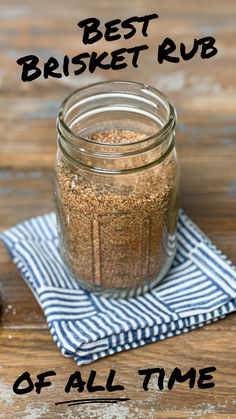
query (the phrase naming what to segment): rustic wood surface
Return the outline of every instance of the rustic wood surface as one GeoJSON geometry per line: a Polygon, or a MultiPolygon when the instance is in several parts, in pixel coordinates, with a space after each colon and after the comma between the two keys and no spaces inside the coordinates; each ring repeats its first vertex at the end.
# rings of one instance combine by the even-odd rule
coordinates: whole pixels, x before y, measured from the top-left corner
{"type": "MultiPolygon", "coordinates": [[[[236,42],[235,20],[236,4],[234,0],[196,1],[163,1],[145,0],[111,2],[107,0],[96,2],[81,0],[56,1],[2,0],[0,4],[0,105],[1,137],[0,160],[0,232],[28,218],[53,210],[52,187],[51,183],[53,162],[56,150],[55,118],[61,101],[75,88],[97,81],[108,79],[127,79],[146,82],[166,92],[176,106],[178,114],[177,147],[182,170],[181,204],[187,213],[225,254],[236,264],[236,62],[235,58],[236,42]],[[155,12],[161,17],[150,25],[149,37],[143,40],[138,30],[136,37],[129,40],[126,47],[148,43],[150,48],[137,69],[128,68],[121,71],[96,71],[92,76],[87,72],[78,77],[45,80],[41,78],[31,83],[23,83],[20,79],[20,67],[15,63],[19,57],[33,53],[45,60],[50,56],[61,57],[67,54],[71,57],[87,49],[81,43],[81,32],[76,25],[79,20],[92,16],[98,17],[103,23],[110,20],[155,12]],[[187,62],[158,64],[155,60],[157,46],[167,35],[177,42],[183,41],[190,48],[193,40],[208,35],[214,36],[219,52],[213,59],[205,60],[196,57],[187,62]]],[[[5,248],[0,243],[0,418],[159,418],[236,418],[235,391],[235,340],[236,316],[232,314],[221,321],[180,336],[115,355],[80,368],[83,378],[87,379],[91,369],[96,369],[98,384],[104,384],[110,368],[117,370],[117,381],[125,386],[125,391],[116,393],[116,397],[130,397],[130,401],[114,405],[55,406],[55,402],[79,398],[75,389],[66,395],[64,389],[67,379],[78,368],[73,360],[63,357],[50,335],[43,313],[31,292],[21,278],[5,248]],[[142,391],[142,380],[136,372],[141,368],[164,367],[168,378],[175,366],[186,372],[191,367],[198,369],[210,366],[216,366],[214,377],[215,387],[207,390],[189,389],[186,383],[176,385],[173,390],[158,391],[156,378],[151,379],[149,392],[142,391]],[[52,386],[42,390],[42,394],[14,395],[12,386],[17,377],[27,370],[34,380],[36,375],[50,369],[56,372],[52,386]]],[[[88,47],[88,51],[111,51],[124,46],[123,39],[106,44],[102,41],[88,47]]],[[[94,397],[85,390],[82,397],[94,397]]],[[[96,397],[105,395],[97,392],[96,397]]]]}

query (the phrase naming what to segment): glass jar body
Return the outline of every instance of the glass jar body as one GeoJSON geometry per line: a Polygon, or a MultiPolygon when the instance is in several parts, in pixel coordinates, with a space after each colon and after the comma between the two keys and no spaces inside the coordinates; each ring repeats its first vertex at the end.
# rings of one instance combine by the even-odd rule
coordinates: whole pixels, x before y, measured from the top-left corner
{"type": "MultiPolygon", "coordinates": [[[[106,297],[117,298],[125,298],[139,295],[151,289],[164,277],[174,259],[176,244],[176,227],[178,212],[179,178],[179,168],[174,143],[174,133],[173,129],[165,139],[166,148],[162,146],[165,141],[153,141],[156,146],[137,141],[135,145],[136,150],[118,153],[106,145],[102,145],[102,149],[86,153],[87,148],[71,148],[71,143],[66,149],[65,136],[59,131],[59,146],[55,166],[55,194],[59,247],[61,255],[71,274],[84,289],[106,297]],[[81,159],[81,153],[86,160],[81,159]]],[[[112,119],[109,114],[109,124],[105,120],[103,111],[101,121],[102,131],[111,130],[112,119]]],[[[134,132],[132,119],[130,127],[126,117],[125,129],[134,132]]],[[[94,131],[101,132],[97,115],[94,131]]],[[[89,123],[89,130],[93,132],[93,127],[89,123]]],[[[120,124],[114,128],[119,129],[120,124]]],[[[89,143],[89,147],[94,147],[89,143]]]]}

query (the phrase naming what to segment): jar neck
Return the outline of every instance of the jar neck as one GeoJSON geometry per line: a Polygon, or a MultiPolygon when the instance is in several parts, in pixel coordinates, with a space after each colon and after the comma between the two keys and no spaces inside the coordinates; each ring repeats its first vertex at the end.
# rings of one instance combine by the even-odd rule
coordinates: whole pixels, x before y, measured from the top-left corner
{"type": "Polygon", "coordinates": [[[74,165],[86,170],[106,173],[126,173],[145,169],[163,161],[174,147],[174,132],[176,121],[175,110],[164,95],[157,90],[141,83],[116,81],[95,84],[76,91],[66,98],[62,105],[57,119],[58,139],[58,145],[64,157],[74,165]],[[138,134],[142,133],[144,138],[137,141],[117,143],[95,141],[88,137],[97,132],[115,130],[134,131],[138,134]]]}

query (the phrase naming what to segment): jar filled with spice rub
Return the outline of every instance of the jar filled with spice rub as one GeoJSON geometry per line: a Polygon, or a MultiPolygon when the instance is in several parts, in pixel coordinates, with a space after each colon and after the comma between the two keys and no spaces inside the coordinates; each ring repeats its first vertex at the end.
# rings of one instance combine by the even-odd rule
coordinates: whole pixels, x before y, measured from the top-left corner
{"type": "Polygon", "coordinates": [[[94,84],[76,91],[67,97],[61,107],[57,121],[58,137],[58,149],[55,167],[55,193],[59,246],[61,255],[70,273],[83,289],[108,298],[124,298],[136,296],[148,291],[159,283],[170,267],[174,257],[176,248],[176,229],[178,210],[179,178],[178,164],[174,145],[176,117],[174,108],[161,92],[145,84],[123,81],[113,81],[94,84]]]}

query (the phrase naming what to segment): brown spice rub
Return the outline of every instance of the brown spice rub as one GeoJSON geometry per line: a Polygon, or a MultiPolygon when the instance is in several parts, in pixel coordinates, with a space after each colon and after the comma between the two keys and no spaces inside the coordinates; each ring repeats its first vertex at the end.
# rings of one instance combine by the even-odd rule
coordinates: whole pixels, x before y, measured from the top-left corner
{"type": "MultiPolygon", "coordinates": [[[[59,232],[60,246],[63,257],[73,274],[86,283],[95,284],[107,289],[133,288],[156,277],[166,257],[166,244],[168,233],[168,213],[174,181],[174,169],[173,158],[171,153],[165,161],[149,170],[129,175],[96,175],[88,173],[84,174],[82,170],[69,167],[62,158],[57,167],[57,177],[59,185],[58,210],[60,228],[59,232]]],[[[110,130],[92,134],[89,138],[96,142],[111,143],[115,144],[133,142],[145,138],[145,134],[123,130],[110,130]]]]}

